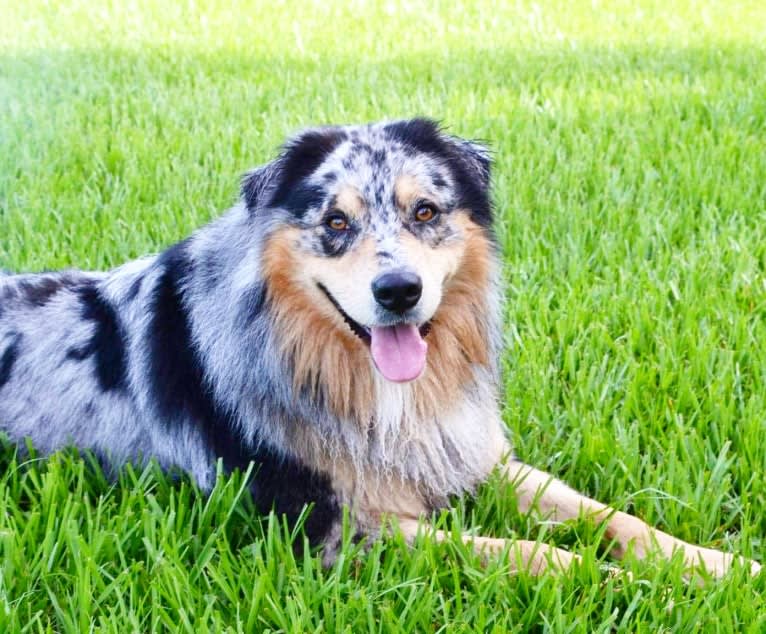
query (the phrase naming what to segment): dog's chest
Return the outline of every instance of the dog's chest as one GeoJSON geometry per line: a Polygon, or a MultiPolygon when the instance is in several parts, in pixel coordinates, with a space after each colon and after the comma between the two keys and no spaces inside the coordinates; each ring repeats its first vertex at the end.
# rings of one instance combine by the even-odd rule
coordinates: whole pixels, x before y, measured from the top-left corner
{"type": "Polygon", "coordinates": [[[334,483],[342,498],[350,505],[371,513],[394,513],[407,516],[416,516],[447,504],[450,495],[473,491],[488,475],[509,449],[493,392],[489,387],[476,389],[474,393],[464,396],[438,418],[420,419],[411,398],[410,386],[381,381],[376,386],[378,404],[374,418],[367,429],[348,429],[343,456],[337,456],[330,462],[334,483]]]}

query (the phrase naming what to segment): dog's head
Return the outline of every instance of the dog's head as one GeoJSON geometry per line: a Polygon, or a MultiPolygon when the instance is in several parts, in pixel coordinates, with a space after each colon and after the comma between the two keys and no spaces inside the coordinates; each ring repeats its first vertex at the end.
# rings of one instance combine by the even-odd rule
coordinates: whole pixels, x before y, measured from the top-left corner
{"type": "Polygon", "coordinates": [[[327,336],[329,327],[342,337],[346,350],[370,354],[378,371],[391,382],[407,382],[418,378],[424,371],[441,314],[457,302],[466,314],[457,317],[449,327],[466,331],[453,334],[455,340],[471,336],[471,320],[481,322],[481,316],[469,312],[483,310],[480,299],[487,291],[486,259],[492,259],[491,210],[489,195],[489,154],[478,144],[444,134],[434,122],[420,119],[353,127],[326,127],[308,130],[288,142],[277,160],[245,176],[241,195],[255,221],[265,223],[267,234],[263,255],[263,268],[272,303],[281,303],[286,329],[302,329],[303,345],[317,345],[306,338],[327,336]],[[479,288],[472,295],[471,284],[479,288]]]}

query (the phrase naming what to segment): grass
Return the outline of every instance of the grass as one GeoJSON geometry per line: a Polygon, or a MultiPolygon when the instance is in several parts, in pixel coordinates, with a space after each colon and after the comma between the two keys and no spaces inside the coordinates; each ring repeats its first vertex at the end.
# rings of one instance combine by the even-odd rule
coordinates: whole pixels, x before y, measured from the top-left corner
{"type": "MultiPolygon", "coordinates": [[[[520,457],[689,541],[764,559],[766,524],[766,153],[765,5],[761,2],[635,2],[397,3],[197,2],[61,3],[0,1],[0,267],[17,270],[110,266],[171,244],[233,203],[240,173],[272,156],[285,135],[304,125],[426,115],[440,118],[456,133],[490,140],[495,151],[494,193],[508,282],[504,415],[520,457]]],[[[499,561],[485,567],[458,542],[409,549],[393,538],[365,553],[349,543],[335,568],[322,570],[314,553],[292,554],[292,534],[275,518],[256,518],[237,478],[222,478],[209,499],[153,470],[126,470],[115,484],[73,453],[21,462],[8,446],[0,452],[0,632],[296,631],[763,631],[766,627],[765,582],[737,570],[723,581],[696,586],[682,584],[680,561],[625,562],[635,579],[603,581],[595,529],[582,523],[542,527],[516,509],[511,490],[490,484],[443,519],[445,526],[554,542],[585,553],[585,566],[563,577],[510,576],[499,561]]]]}

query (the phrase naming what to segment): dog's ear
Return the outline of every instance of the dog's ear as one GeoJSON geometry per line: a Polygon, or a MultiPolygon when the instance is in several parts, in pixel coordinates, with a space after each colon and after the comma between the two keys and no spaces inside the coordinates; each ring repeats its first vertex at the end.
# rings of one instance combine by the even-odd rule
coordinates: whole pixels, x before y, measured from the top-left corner
{"type": "Polygon", "coordinates": [[[270,163],[245,174],[241,186],[241,194],[251,212],[262,206],[280,205],[299,188],[301,181],[311,174],[330,153],[348,136],[340,127],[326,126],[306,130],[287,141],[283,146],[280,156],[270,163]]]}
{"type": "Polygon", "coordinates": [[[491,155],[486,146],[476,142],[450,136],[447,140],[452,149],[450,161],[455,179],[458,193],[459,205],[471,210],[471,219],[481,226],[490,227],[492,222],[492,208],[490,196],[490,175],[491,155]]]}
{"type": "Polygon", "coordinates": [[[240,192],[243,199],[249,211],[254,212],[262,205],[267,198],[267,194],[270,193],[277,184],[281,171],[281,160],[278,159],[265,165],[256,168],[246,173],[242,178],[240,192]]]}
{"type": "Polygon", "coordinates": [[[478,181],[484,189],[488,189],[490,184],[491,168],[492,157],[489,148],[482,143],[476,141],[466,140],[458,137],[450,136],[449,140],[456,148],[469,174],[478,180],[478,181]]]}

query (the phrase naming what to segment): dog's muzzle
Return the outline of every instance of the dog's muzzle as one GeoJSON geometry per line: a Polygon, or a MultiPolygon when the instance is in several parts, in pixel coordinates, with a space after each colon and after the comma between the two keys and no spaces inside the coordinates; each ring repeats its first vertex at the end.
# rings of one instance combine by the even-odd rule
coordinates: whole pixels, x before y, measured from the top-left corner
{"type": "MultiPolygon", "coordinates": [[[[351,330],[363,341],[369,344],[372,358],[378,371],[388,380],[394,382],[407,382],[418,378],[425,369],[428,344],[424,339],[430,330],[430,321],[419,327],[417,324],[400,322],[392,325],[366,326],[357,322],[346,313],[340,304],[324,285],[318,282],[318,287],[333,305],[351,330]]],[[[373,294],[378,304],[392,313],[402,315],[417,304],[422,294],[422,282],[419,276],[408,271],[391,271],[377,277],[373,283],[373,294]]]]}

